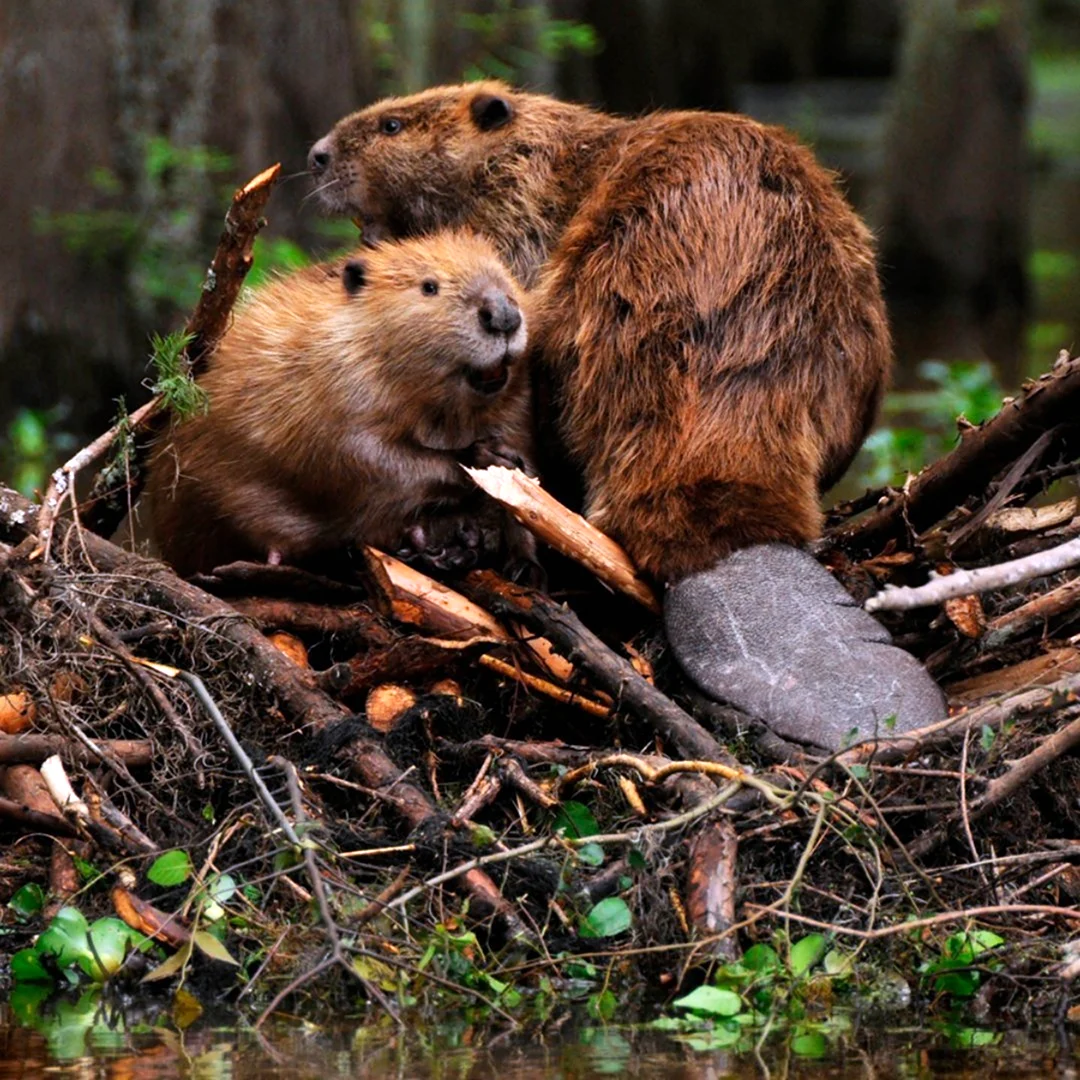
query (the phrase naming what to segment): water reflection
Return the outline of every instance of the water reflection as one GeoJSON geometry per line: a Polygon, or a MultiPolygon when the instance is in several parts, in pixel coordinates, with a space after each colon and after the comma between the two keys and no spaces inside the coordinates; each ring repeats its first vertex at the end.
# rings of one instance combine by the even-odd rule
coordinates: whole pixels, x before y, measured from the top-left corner
{"type": "Polygon", "coordinates": [[[678,1038],[642,1029],[593,1026],[572,1015],[540,1027],[511,1030],[471,1025],[464,1014],[437,1022],[425,1017],[400,1032],[383,1016],[319,1025],[283,1018],[256,1032],[228,1013],[204,1014],[185,1031],[176,1026],[171,1007],[162,1005],[158,1012],[119,1013],[82,999],[36,1013],[33,1026],[20,1023],[11,1005],[0,1006],[0,1078],[56,1075],[120,1078],[171,1076],[214,1078],[382,1077],[439,1078],[513,1078],[674,1077],[688,1080],[771,1076],[776,1077],[1076,1077],[1080,1061],[1067,1036],[939,1024],[935,1032],[898,1021],[839,1024],[819,1039],[793,1032],[773,1034],[756,1056],[751,1050],[701,1049],[701,1037],[678,1038]]]}

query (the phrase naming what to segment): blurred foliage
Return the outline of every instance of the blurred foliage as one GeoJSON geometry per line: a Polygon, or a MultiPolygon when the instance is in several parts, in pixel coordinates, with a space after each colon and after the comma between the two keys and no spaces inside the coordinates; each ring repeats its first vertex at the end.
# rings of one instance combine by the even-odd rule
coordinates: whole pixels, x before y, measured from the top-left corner
{"type": "Polygon", "coordinates": [[[918,375],[929,387],[921,390],[892,392],[887,397],[882,411],[884,419],[894,418],[902,422],[880,426],[866,440],[859,458],[858,485],[873,488],[902,482],[906,474],[918,472],[922,467],[951,450],[956,440],[956,422],[959,416],[976,425],[996,414],[1001,405],[1003,391],[989,362],[927,360],[918,366],[918,375]]]}
{"type": "Polygon", "coordinates": [[[1074,157],[1080,153],[1080,126],[1077,122],[1075,105],[1080,93],[1080,65],[1074,52],[1059,55],[1042,52],[1034,56],[1032,63],[1032,79],[1035,98],[1038,106],[1031,121],[1029,132],[1030,144],[1038,159],[1074,157]]]}
{"type": "MultiPolygon", "coordinates": [[[[550,16],[546,6],[514,0],[494,0],[489,10],[482,12],[457,11],[453,13],[450,29],[463,33],[467,40],[460,75],[466,82],[484,78],[498,78],[510,82],[526,82],[540,61],[559,61],[573,54],[589,56],[599,52],[602,46],[594,27],[587,23],[550,16]]],[[[367,0],[358,28],[366,43],[373,67],[379,74],[380,91],[386,94],[408,92],[419,88],[407,85],[411,57],[406,56],[410,43],[401,4],[388,0],[367,0]]]]}
{"type": "Polygon", "coordinates": [[[49,473],[56,463],[73,453],[78,441],[63,427],[70,414],[70,407],[65,403],[46,410],[19,408],[7,427],[0,445],[0,476],[23,495],[30,497],[45,489],[49,473]]]}
{"type": "Polygon", "coordinates": [[[203,278],[208,244],[207,225],[199,219],[206,185],[214,187],[216,204],[227,204],[232,189],[225,178],[235,170],[231,156],[213,148],[203,146],[179,147],[160,134],[145,138],[134,175],[126,180],[104,165],[94,169],[87,180],[104,205],[88,210],[39,214],[34,224],[43,233],[57,235],[66,248],[97,270],[109,268],[121,272],[132,308],[144,319],[164,318],[170,309],[186,311],[195,303],[203,278]]]}
{"type": "Polygon", "coordinates": [[[542,6],[515,6],[512,0],[496,0],[493,11],[484,14],[464,12],[457,16],[457,27],[473,33],[475,56],[466,66],[463,74],[466,81],[488,78],[499,78],[511,83],[517,81],[522,73],[533,66],[537,57],[555,61],[575,53],[588,56],[599,52],[599,40],[593,27],[588,24],[565,19],[551,18],[542,6]],[[533,43],[531,48],[519,43],[525,41],[533,43]]]}

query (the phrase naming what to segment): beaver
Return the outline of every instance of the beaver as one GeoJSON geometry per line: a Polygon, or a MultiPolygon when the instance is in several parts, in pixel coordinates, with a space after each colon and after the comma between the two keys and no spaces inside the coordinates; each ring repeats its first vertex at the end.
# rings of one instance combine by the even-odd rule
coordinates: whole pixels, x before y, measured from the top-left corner
{"type": "MultiPolygon", "coordinates": [[[[839,603],[831,576],[800,549],[821,530],[819,495],[846,470],[873,422],[891,364],[891,341],[870,232],[839,191],[836,178],[787,132],[734,114],[659,111],[640,118],[622,118],[493,82],[477,82],[379,102],[339,121],[309,152],[309,166],[325,209],[355,216],[367,237],[422,235],[447,226],[467,226],[487,235],[532,294],[530,337],[542,437],[553,423],[567,469],[542,461],[544,479],[580,479],[585,516],[622,543],[639,567],[667,585],[668,636],[692,678],[712,694],[710,671],[735,647],[767,685],[749,704],[776,716],[772,695],[791,673],[781,650],[787,624],[783,583],[797,587],[812,625],[814,589],[829,608],[839,603]],[[740,595],[755,564],[743,550],[761,553],[761,574],[782,585],[752,642],[712,617],[723,600],[730,557],[736,553],[740,595]]],[[[864,730],[900,710],[916,723],[941,714],[941,696],[916,662],[888,644],[881,691],[855,694],[857,719],[830,699],[810,725],[823,741],[836,740],[837,725],[864,730]]],[[[865,641],[881,646],[879,626],[852,615],[841,622],[860,647],[834,662],[859,667],[865,641]]],[[[834,677],[824,654],[796,676],[820,688],[850,684],[847,671],[834,677]]]]}
{"type": "Polygon", "coordinates": [[[869,232],[838,191],[835,180],[787,133],[738,116],[680,111],[627,120],[491,83],[476,83],[383,102],[343,119],[310,153],[325,206],[358,216],[367,236],[409,236],[463,224],[489,237],[523,283],[536,287],[531,337],[563,443],[584,479],[586,516],[624,545],[639,568],[667,582],[706,568],[736,548],[767,540],[798,544],[815,538],[822,524],[817,495],[847,468],[873,420],[891,362],[890,340],[869,232]]]}
{"type": "MultiPolygon", "coordinates": [[[[215,350],[200,384],[209,396],[209,412],[175,424],[153,453],[147,485],[152,529],[163,557],[185,575],[238,558],[296,561],[354,544],[421,550],[435,561],[450,548],[450,566],[474,553],[482,531],[471,521],[479,495],[458,464],[512,463],[528,468],[532,456],[528,376],[522,359],[527,338],[521,291],[486,240],[466,232],[447,232],[421,239],[380,244],[357,255],[302,269],[254,291],[215,350]]],[[[507,519],[504,530],[512,558],[531,559],[534,540],[507,519]]]]}

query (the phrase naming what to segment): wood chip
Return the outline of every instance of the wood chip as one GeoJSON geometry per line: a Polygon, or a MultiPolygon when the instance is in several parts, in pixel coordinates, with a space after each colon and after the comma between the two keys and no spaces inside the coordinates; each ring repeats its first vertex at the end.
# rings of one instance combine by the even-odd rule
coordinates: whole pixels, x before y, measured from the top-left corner
{"type": "Polygon", "coordinates": [[[400,719],[418,700],[416,693],[407,687],[397,684],[387,683],[373,688],[367,696],[365,707],[365,713],[370,726],[383,733],[391,731],[400,719]]]}
{"type": "Polygon", "coordinates": [[[36,708],[33,701],[27,692],[20,690],[16,690],[0,696],[0,732],[12,735],[20,734],[31,726],[36,716],[36,708]]]}

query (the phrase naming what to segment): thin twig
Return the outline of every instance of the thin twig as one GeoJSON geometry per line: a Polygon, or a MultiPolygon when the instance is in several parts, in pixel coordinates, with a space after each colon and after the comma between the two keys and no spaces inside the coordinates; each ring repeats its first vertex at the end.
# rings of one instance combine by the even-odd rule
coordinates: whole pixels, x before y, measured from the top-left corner
{"type": "Polygon", "coordinates": [[[906,610],[938,604],[948,599],[1009,587],[1036,578],[1050,575],[1080,563],[1080,537],[1060,545],[1022,558],[995,565],[968,570],[957,570],[949,574],[940,576],[932,573],[929,583],[916,587],[900,587],[887,584],[882,591],[866,600],[864,606],[867,611],[906,610]]]}

